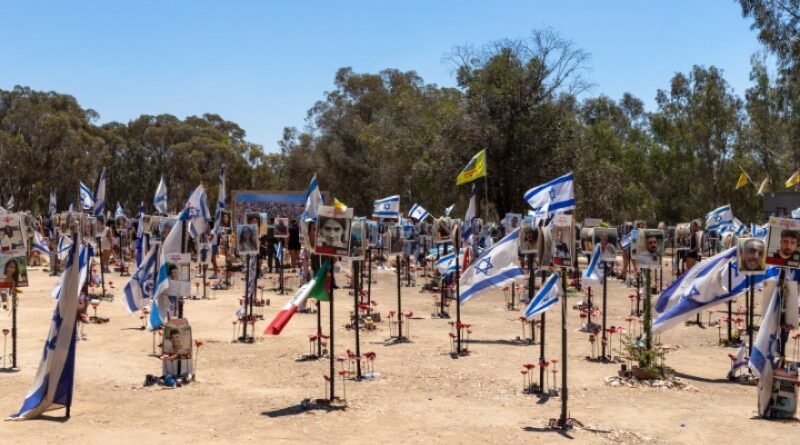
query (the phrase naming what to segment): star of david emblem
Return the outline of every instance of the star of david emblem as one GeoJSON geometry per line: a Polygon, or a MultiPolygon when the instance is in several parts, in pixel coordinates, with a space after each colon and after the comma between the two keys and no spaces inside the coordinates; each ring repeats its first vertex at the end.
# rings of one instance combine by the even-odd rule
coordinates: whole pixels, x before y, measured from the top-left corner
{"type": "Polygon", "coordinates": [[[484,258],[477,264],[476,269],[476,273],[479,274],[487,274],[489,270],[493,268],[493,266],[491,262],[491,257],[488,257],[484,258]]]}
{"type": "Polygon", "coordinates": [[[385,203],[383,206],[384,210],[388,210],[390,209],[390,205],[389,203],[385,203]]]}
{"type": "Polygon", "coordinates": [[[555,190],[551,188],[549,191],[549,196],[551,200],[554,200],[556,197],[555,190]]]}
{"type": "Polygon", "coordinates": [[[721,220],[721,216],[720,215],[716,215],[715,217],[715,221],[718,222],[722,221],[721,220]]]}

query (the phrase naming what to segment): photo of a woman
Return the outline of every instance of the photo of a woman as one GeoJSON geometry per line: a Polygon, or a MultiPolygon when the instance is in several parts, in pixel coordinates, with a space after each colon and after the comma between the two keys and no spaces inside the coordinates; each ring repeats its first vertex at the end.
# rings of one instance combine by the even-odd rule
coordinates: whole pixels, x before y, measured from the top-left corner
{"type": "Polygon", "coordinates": [[[259,244],[257,236],[258,226],[254,224],[242,224],[237,227],[237,241],[239,253],[243,255],[254,255],[258,253],[259,244]]]}

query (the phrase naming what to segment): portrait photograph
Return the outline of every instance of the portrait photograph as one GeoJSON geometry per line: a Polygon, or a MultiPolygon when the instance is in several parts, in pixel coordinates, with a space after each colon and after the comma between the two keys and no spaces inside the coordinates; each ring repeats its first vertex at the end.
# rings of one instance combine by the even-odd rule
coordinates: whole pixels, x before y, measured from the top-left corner
{"type": "Polygon", "coordinates": [[[520,239],[519,248],[519,253],[525,255],[532,254],[536,254],[537,250],[537,244],[539,236],[538,228],[533,226],[533,221],[527,220],[523,222],[520,230],[519,241],[520,239]]]}
{"type": "Polygon", "coordinates": [[[557,214],[553,216],[552,243],[552,262],[557,267],[566,268],[570,269],[574,268],[574,246],[575,248],[573,219],[572,215],[561,214],[557,214]]]}
{"type": "Polygon", "coordinates": [[[435,220],[434,229],[434,239],[436,243],[451,243],[451,230],[452,232],[451,219],[448,217],[443,217],[435,220]]]}
{"type": "Polygon", "coordinates": [[[266,235],[266,230],[264,230],[266,226],[263,227],[261,226],[266,224],[268,220],[264,221],[260,213],[251,212],[247,214],[245,220],[246,224],[255,225],[258,229],[258,236],[266,235]]]}
{"type": "Polygon", "coordinates": [[[257,255],[259,247],[258,230],[258,226],[254,224],[239,224],[236,229],[236,235],[237,247],[240,255],[257,255]]]}
{"type": "Polygon", "coordinates": [[[600,245],[600,253],[602,261],[610,262],[616,260],[617,252],[617,245],[618,237],[616,228],[611,228],[595,227],[593,230],[593,242],[594,246],[600,245]]]}
{"type": "Polygon", "coordinates": [[[161,238],[165,240],[169,235],[172,230],[176,227],[177,220],[173,218],[164,217],[160,217],[160,228],[161,238]]]}
{"type": "Polygon", "coordinates": [[[505,234],[508,234],[512,232],[520,226],[522,222],[522,215],[518,213],[506,213],[504,220],[504,224],[505,234]]]}
{"type": "Polygon", "coordinates": [[[744,274],[761,274],[766,270],[767,248],[765,241],[760,238],[739,238],[737,245],[738,271],[744,274]]]}
{"type": "Polygon", "coordinates": [[[589,228],[583,227],[580,231],[580,239],[581,253],[584,255],[589,255],[593,252],[594,248],[594,228],[589,228]]]}
{"type": "Polygon", "coordinates": [[[400,255],[403,251],[403,227],[399,225],[394,225],[389,227],[388,236],[387,235],[388,245],[388,255],[400,255]]]}
{"type": "Polygon", "coordinates": [[[168,295],[175,296],[191,297],[191,255],[188,253],[174,253],[166,255],[167,266],[167,270],[169,282],[168,295]]]}
{"type": "Polygon", "coordinates": [[[274,233],[276,238],[285,238],[289,236],[289,219],[284,217],[279,218],[275,218],[275,228],[274,233]]]}
{"type": "Polygon", "coordinates": [[[231,226],[231,215],[230,211],[226,210],[222,210],[220,214],[220,228],[230,228],[231,226]]]}
{"type": "Polygon", "coordinates": [[[766,264],[784,268],[800,268],[800,221],[794,219],[771,217],[769,221],[769,230],[767,240],[767,255],[766,264]]]}
{"type": "Polygon", "coordinates": [[[364,218],[356,218],[352,223],[348,257],[352,260],[357,261],[363,260],[366,256],[366,250],[368,241],[367,236],[367,226],[364,218]]]}
{"type": "Polygon", "coordinates": [[[28,287],[27,264],[26,256],[24,254],[16,257],[10,256],[0,255],[0,288],[23,287],[28,287]]]}
{"type": "Polygon", "coordinates": [[[24,256],[26,252],[25,238],[22,230],[21,221],[18,214],[5,214],[0,217],[0,254],[6,256],[24,256]]]}
{"type": "Polygon", "coordinates": [[[657,229],[638,229],[636,241],[637,246],[636,253],[639,268],[654,269],[660,269],[663,255],[664,241],[664,231],[657,229]]]}
{"type": "Polygon", "coordinates": [[[150,216],[148,225],[146,225],[147,231],[150,235],[153,240],[161,240],[161,217],[154,215],[150,216]]]}
{"type": "MultiPolygon", "coordinates": [[[[341,256],[346,257],[349,253],[349,244],[353,209],[349,208],[344,211],[339,210],[331,206],[318,206],[318,214],[315,253],[319,255],[336,256],[341,256]]],[[[276,220],[276,233],[277,231],[277,218],[276,220]]]]}
{"type": "Polygon", "coordinates": [[[209,265],[211,261],[212,248],[211,244],[206,242],[202,242],[197,244],[197,262],[201,264],[209,265]]]}
{"type": "Polygon", "coordinates": [[[162,373],[165,375],[182,376],[186,376],[194,373],[192,357],[194,345],[192,335],[192,330],[186,318],[172,318],[167,321],[163,329],[162,348],[162,373]],[[180,362],[180,373],[177,367],[180,362]]]}

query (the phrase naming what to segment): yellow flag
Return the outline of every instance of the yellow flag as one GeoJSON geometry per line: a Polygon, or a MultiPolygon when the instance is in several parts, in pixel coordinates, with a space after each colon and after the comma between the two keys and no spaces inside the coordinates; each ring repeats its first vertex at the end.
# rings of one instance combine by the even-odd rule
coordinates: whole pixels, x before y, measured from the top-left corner
{"type": "Polygon", "coordinates": [[[336,198],[334,198],[334,207],[337,209],[342,210],[346,210],[347,208],[347,206],[336,198]]]}
{"type": "Polygon", "coordinates": [[[769,178],[765,178],[761,183],[758,190],[757,195],[762,196],[766,193],[769,192],[769,178]]]}
{"type": "Polygon", "coordinates": [[[799,183],[800,183],[800,170],[798,170],[787,180],[786,180],[785,184],[786,188],[790,188],[799,183]]]}
{"type": "Polygon", "coordinates": [[[461,185],[482,177],[486,176],[486,158],[485,149],[477,153],[462,170],[457,177],[456,184],[461,185]]]}
{"type": "Polygon", "coordinates": [[[735,189],[738,190],[744,187],[748,184],[748,179],[747,175],[743,172],[744,173],[741,173],[736,185],[735,189]]]}

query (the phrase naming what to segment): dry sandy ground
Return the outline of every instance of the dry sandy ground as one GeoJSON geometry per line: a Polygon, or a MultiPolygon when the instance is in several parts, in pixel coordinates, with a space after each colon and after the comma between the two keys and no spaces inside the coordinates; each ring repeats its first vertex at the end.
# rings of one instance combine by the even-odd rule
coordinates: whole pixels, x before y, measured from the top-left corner
{"type": "MultiPolygon", "coordinates": [[[[301,399],[323,397],[328,361],[295,361],[308,350],[307,336],[315,330],[315,315],[298,313],[279,337],[259,337],[255,344],[232,344],[232,322],[242,287],[213,294],[213,300],[188,301],[185,308],[196,338],[206,341],[200,352],[197,381],[178,390],[142,386],[146,374],[160,374],[160,362],[152,356],[152,335],[139,330],[140,319],[127,313],[119,296],[125,279],[112,275],[117,299],[100,304],[99,315],[112,318],[108,324],[85,326],[88,340],[79,342],[72,418],[61,420],[62,411],[53,411],[54,419],[0,423],[0,443],[78,443],[82,444],[171,443],[376,443],[672,443],[793,443],[800,430],[796,422],[773,422],[756,419],[756,388],[726,381],[731,349],[717,346],[718,328],[678,327],[662,336],[664,342],[681,347],[669,355],[666,363],[681,372],[697,390],[609,387],[602,379],[615,374],[620,365],[589,362],[589,335],[579,331],[578,311],[569,309],[569,355],[570,413],[587,426],[564,434],[547,429],[548,419],[559,415],[560,399],[546,400],[522,393],[521,364],[537,361],[539,346],[514,345],[510,341],[520,335],[519,311],[507,311],[502,291],[477,297],[463,307],[463,321],[473,324],[471,355],[454,360],[449,354],[449,322],[431,318],[433,295],[414,287],[402,287],[404,310],[412,310],[411,343],[387,346],[388,323],[362,335],[363,351],[375,351],[378,380],[346,383],[348,407],[345,411],[297,410],[301,399]]],[[[21,296],[20,319],[19,373],[0,373],[0,411],[7,415],[18,410],[37,367],[54,304],[48,293],[55,281],[39,268],[30,272],[31,285],[21,296]]],[[[343,328],[354,299],[345,290],[336,290],[336,353],[354,347],[354,333],[343,328]]],[[[609,286],[609,325],[626,325],[631,289],[614,280],[609,286]]],[[[373,294],[382,315],[396,308],[396,278],[388,271],[377,271],[373,294]]],[[[547,358],[560,358],[560,309],[547,314],[547,358]]],[[[256,328],[259,333],[289,297],[271,294],[272,305],[256,328]]],[[[10,315],[1,312],[0,327],[10,326],[10,315]]],[[[324,303],[324,322],[327,327],[327,307],[324,303]]],[[[580,298],[570,298],[570,306],[580,298]]]]}

